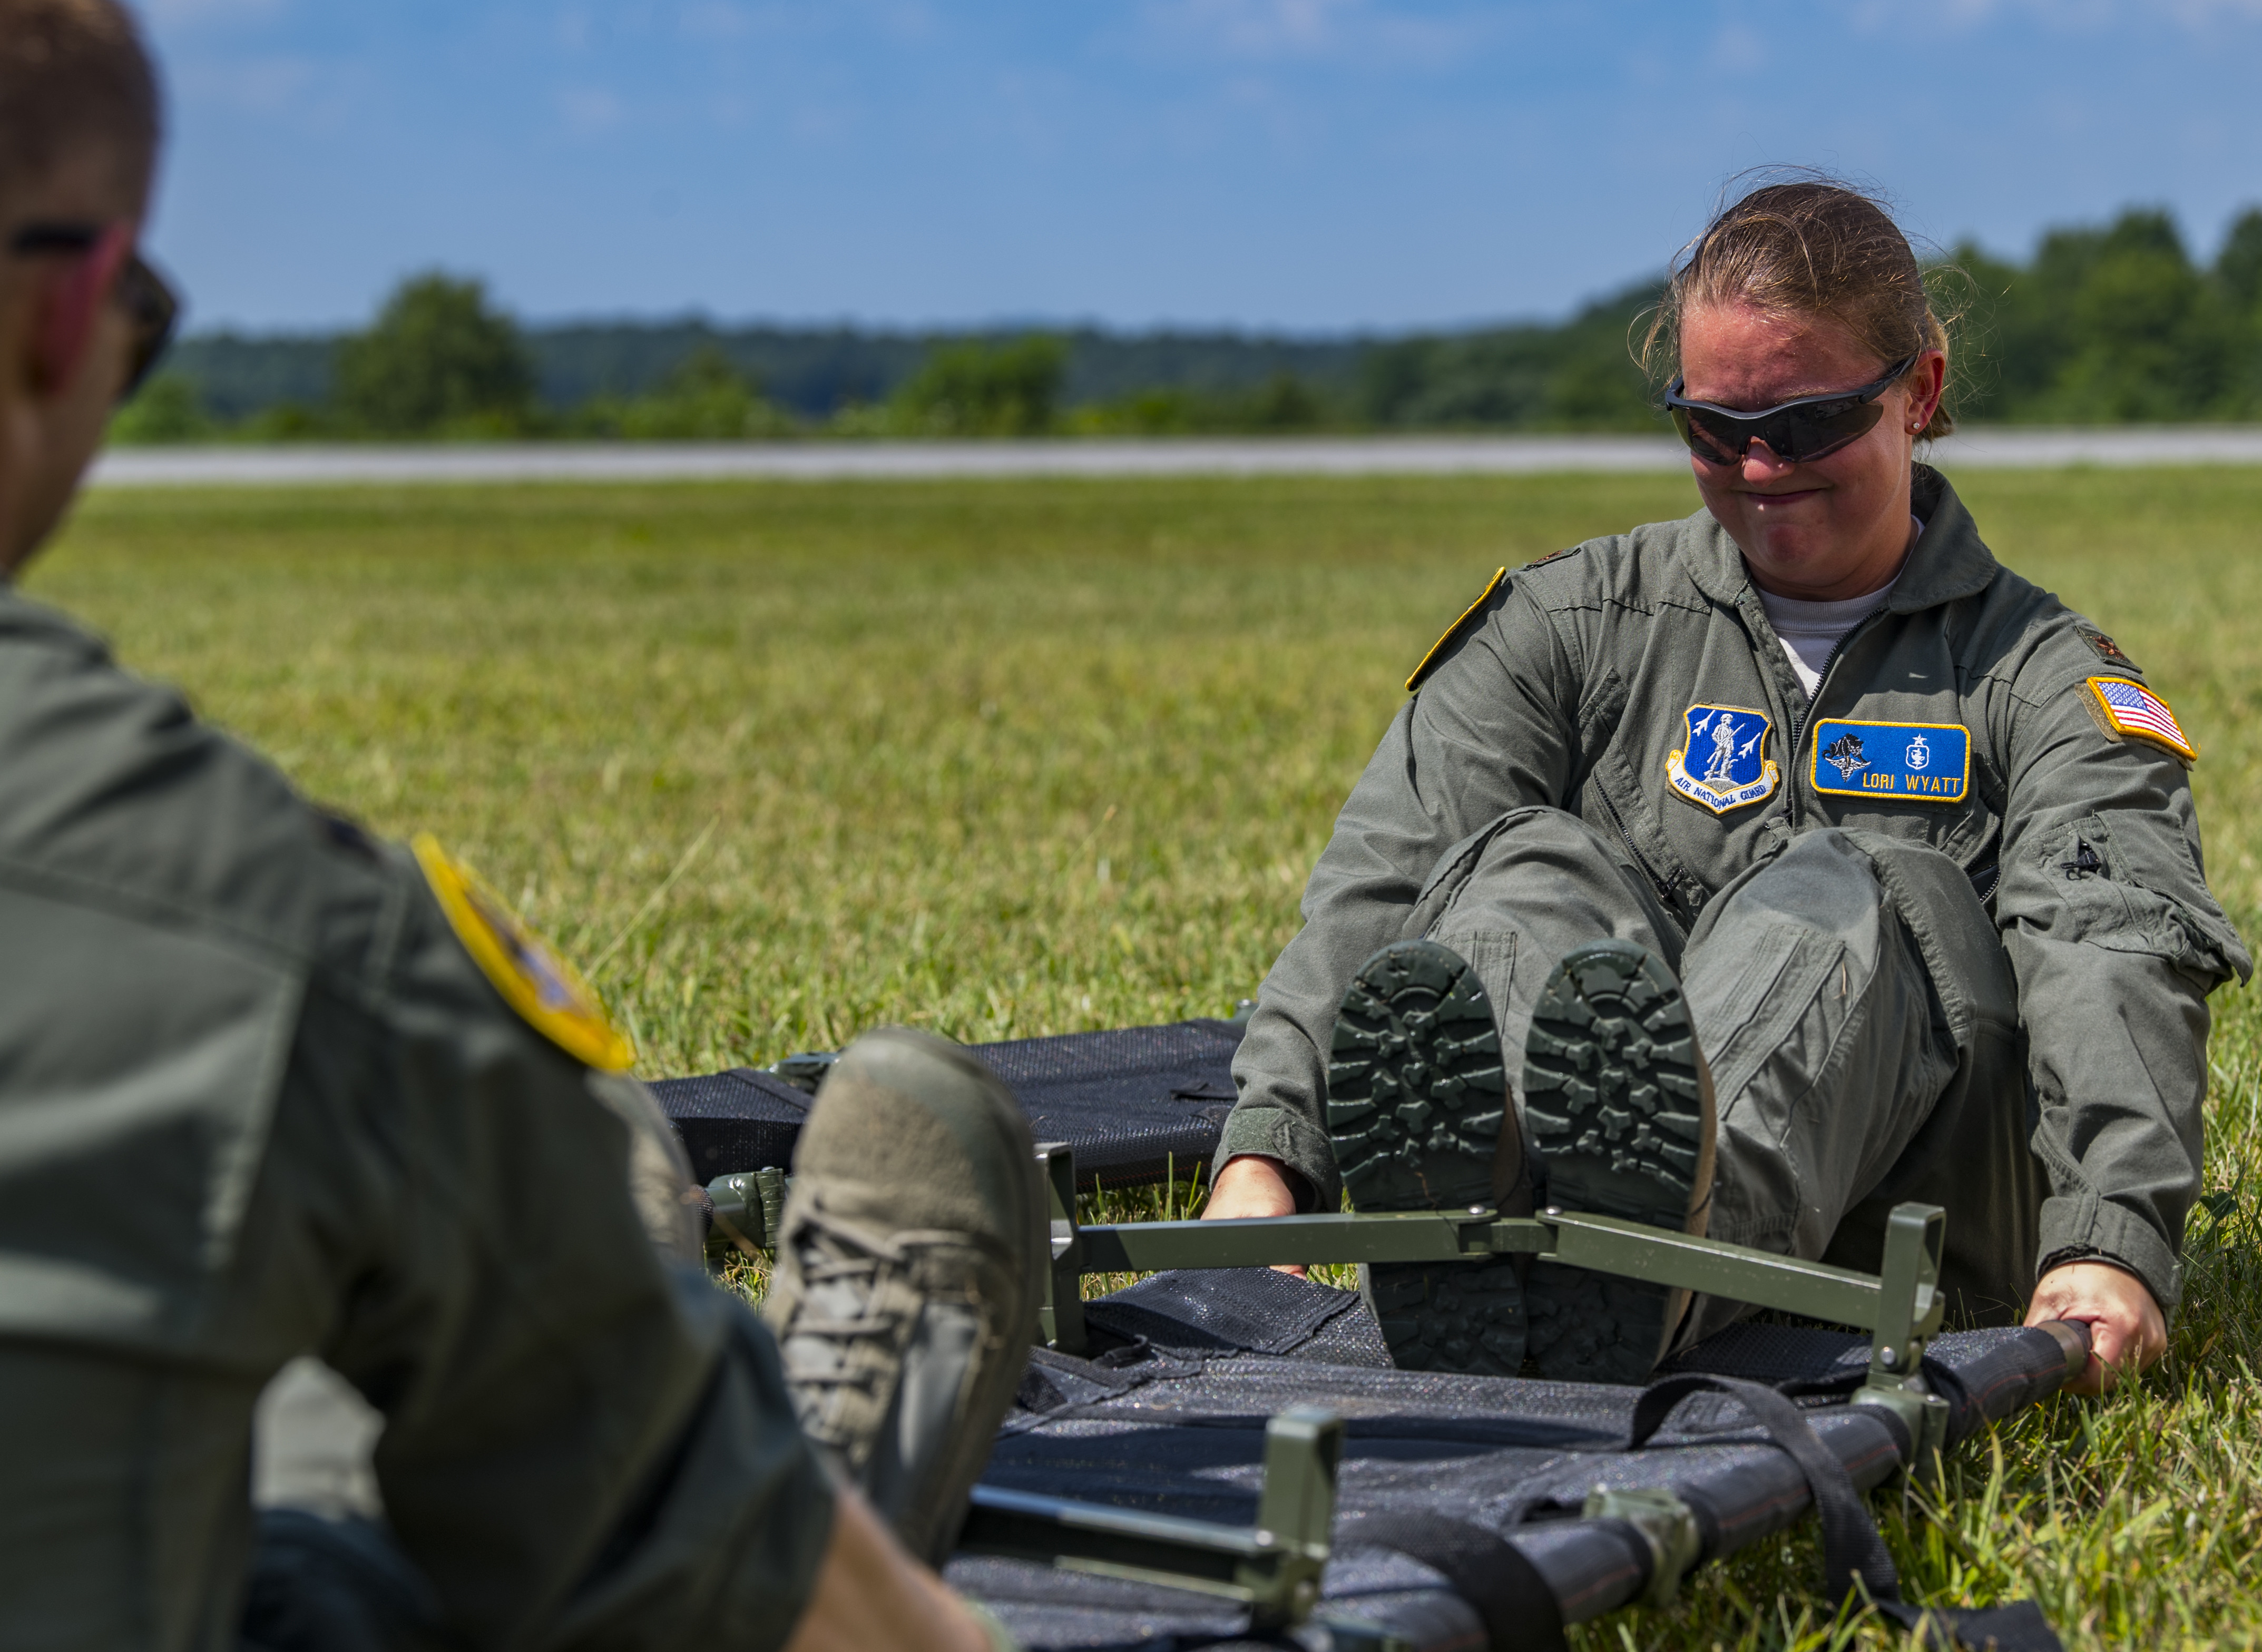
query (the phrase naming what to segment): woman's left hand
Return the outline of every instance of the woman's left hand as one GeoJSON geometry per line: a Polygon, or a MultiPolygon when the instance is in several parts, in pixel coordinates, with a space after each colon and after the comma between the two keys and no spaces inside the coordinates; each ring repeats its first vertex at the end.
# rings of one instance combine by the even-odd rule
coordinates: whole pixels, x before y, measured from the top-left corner
{"type": "Polygon", "coordinates": [[[2024,1323],[2031,1326],[2052,1320],[2087,1324],[2092,1334],[2092,1354],[2085,1372],[2068,1386],[2069,1391],[2094,1395],[2110,1391],[2123,1373],[2148,1368],[2166,1349],[2165,1317],[2146,1285],[2135,1275],[2108,1263],[2072,1261],[2052,1269],[2041,1279],[2024,1323]]]}

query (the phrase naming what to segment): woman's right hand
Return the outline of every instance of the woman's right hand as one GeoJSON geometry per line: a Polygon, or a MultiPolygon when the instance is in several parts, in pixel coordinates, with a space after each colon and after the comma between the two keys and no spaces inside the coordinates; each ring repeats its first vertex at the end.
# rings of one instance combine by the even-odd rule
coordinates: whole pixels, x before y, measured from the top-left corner
{"type": "MultiPolygon", "coordinates": [[[[1279,1160],[1247,1154],[1229,1160],[1216,1174],[1201,1217],[1225,1220],[1295,1215],[1299,1210],[1298,1185],[1302,1180],[1279,1160]]],[[[1307,1271],[1300,1265],[1283,1264],[1276,1269],[1302,1278],[1307,1271]]]]}

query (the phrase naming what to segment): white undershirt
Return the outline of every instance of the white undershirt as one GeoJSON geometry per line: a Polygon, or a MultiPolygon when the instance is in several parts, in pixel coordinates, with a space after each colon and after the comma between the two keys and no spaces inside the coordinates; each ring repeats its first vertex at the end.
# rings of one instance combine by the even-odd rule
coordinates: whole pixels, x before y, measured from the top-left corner
{"type": "MultiPolygon", "coordinates": [[[[1798,600],[1759,589],[1759,597],[1788,659],[1810,700],[1818,691],[1823,670],[1835,648],[1855,628],[1885,602],[1899,576],[1879,590],[1838,601],[1798,600]]],[[[1912,545],[1923,528],[1921,521],[1913,516],[1912,545]]]]}

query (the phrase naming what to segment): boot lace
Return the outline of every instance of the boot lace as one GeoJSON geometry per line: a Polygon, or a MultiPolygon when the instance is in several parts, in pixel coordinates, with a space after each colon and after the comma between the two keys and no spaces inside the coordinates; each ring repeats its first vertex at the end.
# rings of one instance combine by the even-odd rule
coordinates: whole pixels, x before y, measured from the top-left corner
{"type": "Polygon", "coordinates": [[[882,1305],[881,1285],[884,1272],[897,1262],[900,1237],[892,1244],[812,1204],[796,1213],[794,1228],[786,1234],[803,1285],[801,1300],[784,1334],[796,1388],[824,1391],[848,1386],[868,1393],[883,1371],[885,1361],[855,1357],[860,1346],[889,1344],[897,1338],[908,1316],[902,1309],[882,1305]]]}

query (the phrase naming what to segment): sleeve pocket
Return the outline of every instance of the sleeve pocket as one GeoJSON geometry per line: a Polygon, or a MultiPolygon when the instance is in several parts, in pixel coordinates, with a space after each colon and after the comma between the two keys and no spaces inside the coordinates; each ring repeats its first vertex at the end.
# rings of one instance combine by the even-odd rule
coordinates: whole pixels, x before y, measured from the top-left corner
{"type": "Polygon", "coordinates": [[[2245,947],[2206,885],[2189,840],[2173,817],[2147,811],[2112,810],[2089,814],[2040,834],[2028,870],[2053,893],[2060,921],[2050,925],[2054,933],[2113,951],[2153,955],[2207,981],[2210,989],[2235,973],[2243,980],[2252,973],[2245,947]]]}

